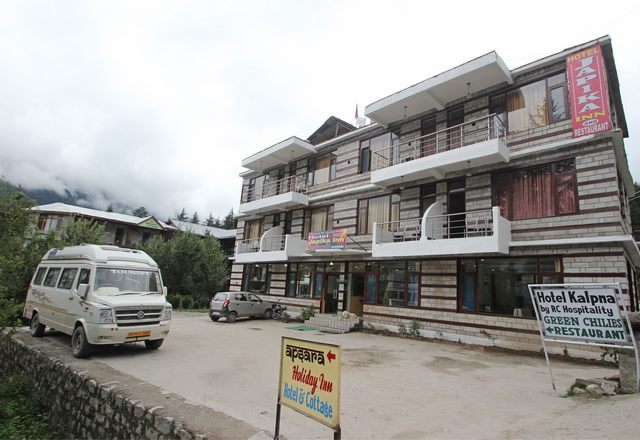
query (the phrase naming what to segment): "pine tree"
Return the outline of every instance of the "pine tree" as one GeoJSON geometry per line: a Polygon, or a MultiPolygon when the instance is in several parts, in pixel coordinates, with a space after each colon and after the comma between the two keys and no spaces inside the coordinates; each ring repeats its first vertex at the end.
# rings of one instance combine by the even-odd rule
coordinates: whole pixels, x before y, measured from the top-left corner
{"type": "Polygon", "coordinates": [[[106,212],[114,212],[113,206],[110,202],[106,209],[106,212]]]}
{"type": "Polygon", "coordinates": [[[219,219],[213,217],[212,214],[211,212],[205,222],[205,225],[210,227],[214,227],[216,224],[216,222],[219,222],[219,219]]]}
{"type": "Polygon", "coordinates": [[[150,216],[148,211],[144,206],[140,206],[140,207],[135,209],[132,213],[132,215],[142,218],[150,216]]]}
{"type": "Polygon", "coordinates": [[[199,217],[197,212],[196,210],[190,220],[191,223],[195,224],[199,224],[199,217]]]}
{"type": "Polygon", "coordinates": [[[184,206],[180,212],[176,211],[175,216],[176,219],[180,221],[187,221],[188,217],[185,207],[184,209],[184,206]]]}
{"type": "Polygon", "coordinates": [[[227,229],[235,229],[237,224],[237,220],[235,216],[232,208],[223,221],[223,227],[227,229]]]}

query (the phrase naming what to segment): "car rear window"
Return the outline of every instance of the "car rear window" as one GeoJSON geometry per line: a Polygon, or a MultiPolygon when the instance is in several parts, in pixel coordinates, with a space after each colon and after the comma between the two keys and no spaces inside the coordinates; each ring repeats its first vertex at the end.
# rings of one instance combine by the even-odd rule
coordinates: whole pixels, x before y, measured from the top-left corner
{"type": "Polygon", "coordinates": [[[228,299],[228,294],[224,293],[217,293],[214,298],[214,301],[224,301],[228,299]]]}

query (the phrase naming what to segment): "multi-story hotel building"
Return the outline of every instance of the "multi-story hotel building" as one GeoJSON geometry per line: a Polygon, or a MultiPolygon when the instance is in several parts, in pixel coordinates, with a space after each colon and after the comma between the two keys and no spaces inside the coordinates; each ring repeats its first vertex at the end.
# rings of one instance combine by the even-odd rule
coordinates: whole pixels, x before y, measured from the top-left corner
{"type": "Polygon", "coordinates": [[[623,144],[627,131],[610,37],[605,36],[510,70],[494,51],[369,104],[364,111],[372,123],[357,128],[332,116],[306,140],[294,136],[245,158],[238,230],[231,288],[256,292],[296,308],[313,304],[322,314],[346,310],[361,316],[365,324],[392,330],[418,322],[423,336],[523,349],[539,349],[540,337],[528,289],[532,283],[621,283],[626,303],[635,311],[639,304],[636,277],[640,254],[632,237],[628,198],[634,191],[623,144]],[[314,240],[323,235],[333,245],[308,242],[309,233],[314,240]]]}

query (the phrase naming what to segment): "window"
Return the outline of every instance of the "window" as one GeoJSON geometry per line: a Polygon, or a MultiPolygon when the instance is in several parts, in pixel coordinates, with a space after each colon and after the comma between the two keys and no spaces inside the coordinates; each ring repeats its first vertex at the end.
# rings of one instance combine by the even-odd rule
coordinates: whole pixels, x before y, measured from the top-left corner
{"type": "Polygon", "coordinates": [[[120,245],[124,243],[124,228],[117,228],[116,231],[115,235],[114,242],[116,245],[120,245]]]}
{"type": "Polygon", "coordinates": [[[337,163],[335,154],[331,154],[329,155],[310,160],[309,166],[308,181],[309,186],[326,183],[336,178],[336,167],[337,163]]]}
{"type": "Polygon", "coordinates": [[[547,217],[574,213],[578,212],[575,160],[571,159],[563,161],[527,168],[494,175],[492,184],[493,192],[493,206],[500,206],[502,216],[510,220],[517,220],[547,217]]]}
{"type": "Polygon", "coordinates": [[[399,137],[391,132],[366,140],[360,142],[359,174],[396,164],[400,161],[399,137]]]}
{"type": "Polygon", "coordinates": [[[52,230],[57,230],[61,229],[62,225],[62,217],[54,215],[41,215],[38,220],[38,229],[44,232],[48,232],[52,230]]]}
{"type": "Polygon", "coordinates": [[[436,202],[436,183],[427,185],[420,187],[420,215],[422,216],[425,212],[432,204],[436,202]]]}
{"type": "Polygon", "coordinates": [[[59,268],[50,268],[45,278],[44,282],[44,286],[52,287],[56,285],[56,282],[60,273],[61,269],[59,268]]]}
{"type": "Polygon", "coordinates": [[[33,283],[35,285],[41,285],[45,274],[47,269],[46,267],[41,267],[37,270],[33,283]]]}
{"type": "Polygon", "coordinates": [[[437,116],[433,115],[427,118],[426,118],[421,121],[421,135],[422,139],[420,156],[426,156],[431,155],[437,153],[437,139],[436,130],[437,126],[436,121],[436,117],[437,116]]]}
{"type": "Polygon", "coordinates": [[[373,234],[373,223],[385,223],[386,229],[391,229],[394,225],[388,223],[399,221],[399,215],[400,195],[395,194],[367,199],[358,200],[357,235],[373,234]]]}
{"type": "Polygon", "coordinates": [[[307,209],[304,212],[303,235],[303,239],[307,239],[309,232],[315,232],[331,230],[333,229],[333,205],[327,206],[317,208],[307,209]]]}
{"type": "Polygon", "coordinates": [[[532,257],[530,258],[496,258],[464,259],[460,261],[458,276],[458,307],[461,312],[480,313],[485,313],[521,317],[531,317],[535,316],[528,288],[528,284],[543,283],[563,283],[561,260],[556,257],[532,257]]]}
{"type": "Polygon", "coordinates": [[[286,295],[289,296],[301,298],[311,298],[311,289],[312,279],[315,273],[315,264],[311,263],[302,263],[296,264],[294,263],[289,265],[289,269],[286,295]]]}
{"type": "Polygon", "coordinates": [[[510,133],[528,130],[564,120],[568,118],[567,92],[565,72],[524,86],[507,94],[508,129],[510,133]]]}
{"type": "Polygon", "coordinates": [[[259,239],[262,234],[262,219],[257,219],[255,220],[249,220],[245,222],[244,233],[244,239],[259,239]]]}
{"type": "Polygon", "coordinates": [[[76,290],[80,285],[81,284],[89,284],[90,274],[90,269],[88,269],[84,268],[80,270],[80,274],[78,278],[78,280],[76,284],[76,290]]]}
{"type": "Polygon", "coordinates": [[[381,262],[377,264],[368,265],[365,276],[365,281],[366,303],[375,304],[394,307],[415,307],[419,306],[419,300],[421,269],[421,262],[417,261],[395,261],[391,262],[381,262]]]}
{"type": "Polygon", "coordinates": [[[245,265],[243,281],[243,290],[255,293],[268,293],[269,280],[268,273],[268,264],[252,264],[250,265],[245,265]]]}
{"type": "Polygon", "coordinates": [[[77,268],[67,268],[63,270],[57,286],[62,289],[71,289],[74,280],[78,270],[77,268]]]}

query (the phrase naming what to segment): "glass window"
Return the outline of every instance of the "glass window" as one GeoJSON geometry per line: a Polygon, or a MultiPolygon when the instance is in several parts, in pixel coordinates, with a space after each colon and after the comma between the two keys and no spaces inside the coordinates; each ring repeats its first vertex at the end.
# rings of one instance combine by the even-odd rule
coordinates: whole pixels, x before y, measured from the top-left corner
{"type": "Polygon", "coordinates": [[[298,264],[298,276],[297,297],[302,298],[311,298],[311,280],[313,273],[313,265],[308,263],[304,264],[298,264]]]}
{"type": "Polygon", "coordinates": [[[44,282],[44,286],[52,287],[56,285],[56,282],[61,271],[61,269],[59,268],[50,268],[45,278],[44,282]]]}
{"type": "Polygon", "coordinates": [[[245,266],[245,285],[243,290],[256,293],[267,293],[270,280],[268,276],[268,264],[252,264],[245,266]]]}
{"type": "Polygon", "coordinates": [[[421,217],[425,212],[436,200],[436,184],[429,184],[421,187],[420,191],[421,217]]]}
{"type": "Polygon", "coordinates": [[[373,224],[377,223],[389,230],[398,226],[390,222],[397,222],[399,219],[399,214],[400,196],[396,194],[392,194],[358,201],[358,221],[357,230],[358,235],[373,234],[373,224]]]}
{"type": "Polygon", "coordinates": [[[522,169],[494,175],[492,185],[494,206],[500,206],[502,216],[510,220],[516,220],[547,217],[565,214],[572,214],[578,212],[575,161],[571,159],[569,160],[522,169]]]}
{"type": "Polygon", "coordinates": [[[41,285],[45,274],[47,269],[46,267],[41,267],[37,270],[33,283],[35,285],[41,285]]]}
{"type": "Polygon", "coordinates": [[[405,262],[390,262],[388,263],[380,263],[380,267],[379,290],[382,304],[389,306],[404,306],[405,304],[404,298],[405,282],[405,262]]]}
{"type": "Polygon", "coordinates": [[[366,286],[367,298],[367,302],[373,304],[377,303],[377,275],[374,273],[367,274],[366,286]]]}
{"type": "Polygon", "coordinates": [[[305,210],[305,213],[303,229],[303,237],[305,240],[310,232],[317,232],[331,230],[333,229],[333,205],[327,206],[305,210]]]}
{"type": "Polygon", "coordinates": [[[80,270],[80,274],[78,278],[78,280],[76,284],[76,289],[78,288],[80,284],[89,284],[90,274],[90,270],[85,268],[84,268],[80,270]]]}
{"type": "Polygon", "coordinates": [[[77,268],[67,268],[63,270],[62,274],[58,283],[58,288],[65,289],[71,289],[74,280],[78,270],[77,268]]]}
{"type": "Polygon", "coordinates": [[[521,317],[534,317],[534,312],[528,288],[528,284],[543,283],[562,283],[562,278],[560,258],[555,257],[521,258],[471,259],[462,260],[460,264],[459,281],[459,306],[461,311],[494,314],[521,317]]]}
{"type": "Polygon", "coordinates": [[[244,237],[246,239],[257,239],[261,237],[262,231],[262,219],[256,219],[254,220],[249,220],[245,222],[244,237]]]}
{"type": "Polygon", "coordinates": [[[286,296],[296,296],[297,276],[297,270],[298,264],[289,264],[289,270],[287,283],[286,296]]]}
{"type": "Polygon", "coordinates": [[[508,127],[510,133],[522,131],[544,126],[554,122],[568,119],[565,73],[561,73],[552,77],[526,85],[507,94],[508,127]]]}
{"type": "Polygon", "coordinates": [[[370,171],[371,160],[370,153],[370,149],[367,145],[366,147],[361,147],[360,151],[359,160],[359,173],[364,173],[370,171]]]}
{"type": "Polygon", "coordinates": [[[360,142],[360,152],[359,173],[382,168],[398,163],[400,159],[399,138],[396,134],[390,132],[360,142]],[[366,154],[362,152],[366,150],[366,154]]]}
{"type": "Polygon", "coordinates": [[[311,160],[310,163],[308,177],[308,185],[316,185],[326,183],[336,178],[336,167],[337,161],[335,155],[332,154],[311,160]]]}

